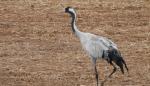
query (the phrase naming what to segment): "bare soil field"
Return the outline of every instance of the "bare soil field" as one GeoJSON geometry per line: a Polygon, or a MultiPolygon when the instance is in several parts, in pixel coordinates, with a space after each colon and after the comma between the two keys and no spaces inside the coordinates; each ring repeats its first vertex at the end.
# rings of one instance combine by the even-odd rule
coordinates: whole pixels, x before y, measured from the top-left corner
{"type": "MultiPolygon", "coordinates": [[[[115,42],[118,46],[123,56],[126,61],[129,68],[129,73],[122,75],[119,70],[114,74],[112,78],[108,80],[105,84],[105,86],[150,86],[150,0],[0,0],[0,86],[95,86],[96,84],[95,77],[92,68],[91,62],[88,56],[84,53],[82,49],[79,41],[74,35],[71,30],[70,21],[69,15],[64,12],[64,8],[60,4],[64,4],[64,7],[71,6],[75,8],[77,13],[77,23],[78,27],[81,31],[88,32],[109,38],[115,42]]],[[[97,65],[100,79],[101,82],[112,70],[112,68],[105,60],[99,60],[97,65]]]]}

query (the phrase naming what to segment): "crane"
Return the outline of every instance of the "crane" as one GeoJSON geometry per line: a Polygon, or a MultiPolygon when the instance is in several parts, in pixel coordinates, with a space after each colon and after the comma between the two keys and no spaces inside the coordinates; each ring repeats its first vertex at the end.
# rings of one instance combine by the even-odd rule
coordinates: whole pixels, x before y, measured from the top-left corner
{"type": "MultiPolygon", "coordinates": [[[[95,73],[96,83],[97,86],[99,85],[98,70],[97,72],[96,63],[97,59],[101,58],[102,59],[106,60],[109,64],[113,66],[114,69],[113,70],[109,75],[108,77],[110,77],[115,73],[117,69],[116,65],[120,68],[122,73],[124,74],[124,65],[126,69],[128,72],[128,68],[126,64],[126,63],[121,55],[120,51],[118,49],[116,44],[109,39],[105,38],[107,37],[100,36],[85,32],[80,31],[77,27],[76,24],[76,18],[77,18],[75,9],[71,7],[66,7],[65,10],[66,13],[70,14],[72,18],[71,23],[72,30],[74,34],[75,34],[77,38],[79,38],[81,44],[83,48],[86,52],[90,58],[92,62],[93,68],[95,73]]],[[[100,84],[103,85],[103,83],[100,84]]]]}

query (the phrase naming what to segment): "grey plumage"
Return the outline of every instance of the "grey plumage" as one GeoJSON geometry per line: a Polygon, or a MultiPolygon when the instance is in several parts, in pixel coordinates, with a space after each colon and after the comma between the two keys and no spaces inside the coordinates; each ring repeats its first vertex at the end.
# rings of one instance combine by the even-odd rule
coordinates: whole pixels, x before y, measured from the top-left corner
{"type": "MultiPolygon", "coordinates": [[[[111,75],[115,73],[116,69],[115,64],[114,66],[113,62],[117,64],[120,68],[123,74],[124,72],[123,68],[124,64],[127,70],[128,70],[127,66],[120,53],[118,49],[116,44],[110,40],[104,37],[95,35],[90,33],[85,32],[81,32],[80,29],[79,31],[76,25],[76,14],[75,10],[71,7],[67,7],[66,9],[65,7],[65,12],[69,13],[70,14],[72,18],[71,23],[72,30],[73,32],[79,39],[83,48],[89,56],[91,58],[93,66],[93,68],[95,72],[95,74],[97,85],[98,86],[99,82],[98,81],[98,72],[96,66],[96,62],[98,58],[104,59],[114,67],[114,68],[113,72],[108,76],[111,77],[111,75]]],[[[103,85],[102,83],[101,85],[103,85]]]]}

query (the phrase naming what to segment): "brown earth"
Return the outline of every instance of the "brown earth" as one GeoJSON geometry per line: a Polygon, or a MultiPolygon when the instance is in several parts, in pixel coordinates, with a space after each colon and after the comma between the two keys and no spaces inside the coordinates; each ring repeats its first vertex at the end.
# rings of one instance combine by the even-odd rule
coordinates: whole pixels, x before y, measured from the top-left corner
{"type": "MultiPolygon", "coordinates": [[[[64,9],[60,4],[63,4],[65,7],[70,6],[75,7],[77,12],[78,17],[77,24],[81,31],[88,32],[107,37],[114,41],[118,46],[128,65],[129,69],[129,74],[122,75],[120,71],[113,75],[113,77],[105,83],[105,86],[150,86],[150,0],[0,0],[0,86],[95,86],[95,78],[92,69],[91,62],[87,55],[83,51],[80,44],[78,39],[72,33],[70,25],[70,18],[68,14],[65,14],[64,9]]],[[[112,71],[112,67],[105,61],[99,60],[97,65],[99,73],[100,81],[104,80],[105,77],[112,71]]]]}

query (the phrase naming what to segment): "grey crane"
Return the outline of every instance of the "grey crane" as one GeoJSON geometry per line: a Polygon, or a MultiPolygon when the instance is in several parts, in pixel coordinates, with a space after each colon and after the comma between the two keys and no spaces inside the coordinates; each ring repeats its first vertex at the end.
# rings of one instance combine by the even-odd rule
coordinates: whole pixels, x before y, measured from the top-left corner
{"type": "MultiPolygon", "coordinates": [[[[128,72],[128,68],[125,61],[124,62],[123,58],[120,53],[118,49],[116,44],[110,40],[105,37],[95,35],[90,33],[84,32],[82,32],[77,28],[76,23],[76,16],[77,18],[76,14],[75,9],[71,7],[66,7],[65,10],[65,12],[70,14],[72,18],[71,25],[73,33],[77,36],[77,39],[78,37],[80,41],[83,48],[89,56],[91,59],[93,66],[93,68],[95,72],[96,81],[96,85],[98,86],[99,84],[98,72],[96,66],[96,62],[98,58],[105,59],[109,64],[113,66],[114,69],[113,70],[108,77],[110,77],[115,73],[117,68],[116,69],[116,65],[120,68],[122,73],[124,74],[124,65],[125,67],[128,72]]],[[[100,84],[103,85],[103,83],[100,84]]]]}

